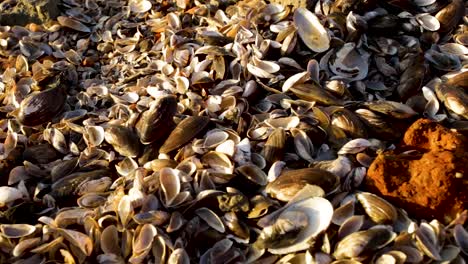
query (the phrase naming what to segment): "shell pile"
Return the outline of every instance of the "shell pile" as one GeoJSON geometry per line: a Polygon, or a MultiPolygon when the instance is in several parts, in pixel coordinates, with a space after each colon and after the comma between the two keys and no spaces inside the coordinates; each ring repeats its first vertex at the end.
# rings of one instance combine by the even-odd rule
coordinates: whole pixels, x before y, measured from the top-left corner
{"type": "Polygon", "coordinates": [[[467,211],[445,224],[431,219],[413,219],[404,211],[380,197],[359,189],[368,168],[378,152],[394,148],[403,131],[415,118],[423,116],[463,131],[468,130],[468,5],[462,0],[412,0],[372,1],[368,0],[306,1],[309,8],[255,0],[62,0],[62,14],[56,21],[42,25],[0,26],[0,179],[0,263],[336,263],[466,263],[468,248],[467,211]]]}

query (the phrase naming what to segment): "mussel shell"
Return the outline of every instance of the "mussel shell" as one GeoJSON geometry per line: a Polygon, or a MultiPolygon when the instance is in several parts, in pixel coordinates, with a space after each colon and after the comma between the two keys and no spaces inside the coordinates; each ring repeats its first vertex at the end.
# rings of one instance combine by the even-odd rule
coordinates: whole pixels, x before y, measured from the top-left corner
{"type": "Polygon", "coordinates": [[[468,93],[462,88],[458,86],[449,85],[442,83],[437,85],[436,85],[435,89],[437,97],[444,103],[445,107],[457,114],[467,119],[468,119],[468,93]]]}
{"type": "Polygon", "coordinates": [[[57,151],[50,145],[50,144],[46,143],[44,144],[34,145],[27,148],[26,149],[23,153],[23,159],[37,164],[44,164],[48,163],[57,159],[58,155],[57,151]]]}
{"type": "Polygon", "coordinates": [[[329,92],[322,88],[317,84],[313,84],[307,83],[305,84],[297,84],[290,88],[290,89],[295,95],[301,99],[309,101],[314,101],[320,104],[327,105],[342,105],[343,101],[337,98],[329,92]]]}
{"type": "Polygon", "coordinates": [[[374,194],[368,193],[362,192],[364,193],[357,193],[357,197],[360,203],[361,203],[367,214],[373,221],[379,224],[388,224],[386,223],[393,224],[397,219],[398,213],[394,206],[382,198],[374,194]]]}
{"type": "Polygon", "coordinates": [[[135,157],[139,155],[140,149],[140,143],[137,136],[135,134],[131,129],[123,126],[117,125],[112,125],[105,129],[105,139],[107,143],[111,144],[118,153],[124,156],[129,157],[135,157]]]}
{"type": "Polygon", "coordinates": [[[449,78],[447,80],[445,83],[448,85],[458,86],[461,87],[467,91],[468,91],[468,70],[466,71],[465,71],[449,78]]]}
{"type": "Polygon", "coordinates": [[[286,134],[283,128],[276,128],[270,135],[266,143],[262,152],[262,154],[266,161],[270,163],[272,163],[278,160],[281,160],[283,156],[284,152],[286,138],[286,134]]]}
{"type": "Polygon", "coordinates": [[[337,259],[344,258],[355,258],[365,253],[371,252],[380,248],[381,248],[391,242],[396,236],[396,234],[388,229],[383,227],[376,227],[371,229],[363,231],[356,232],[351,234],[347,236],[337,244],[335,251],[333,254],[337,259]]]}
{"type": "Polygon", "coordinates": [[[333,111],[331,115],[331,119],[332,125],[336,126],[340,128],[352,138],[367,138],[367,132],[366,128],[364,124],[356,114],[346,109],[342,108],[338,108],[333,111]]]}
{"type": "Polygon", "coordinates": [[[397,89],[398,93],[404,102],[406,100],[410,97],[420,91],[426,70],[424,63],[424,56],[421,54],[417,54],[412,58],[411,62],[412,62],[410,66],[406,68],[406,69],[400,77],[400,83],[397,89]]]}
{"type": "Polygon", "coordinates": [[[436,14],[435,16],[440,23],[440,27],[439,32],[445,33],[451,31],[457,24],[463,16],[465,12],[464,4],[464,0],[452,0],[452,2],[447,5],[436,14]]]}
{"type": "Polygon", "coordinates": [[[293,18],[295,26],[296,24],[298,34],[308,48],[315,52],[323,52],[329,49],[330,45],[330,36],[327,31],[323,26],[320,21],[315,14],[305,8],[297,8],[294,13],[293,18]]]}
{"type": "Polygon", "coordinates": [[[209,117],[203,116],[190,116],[180,122],[172,132],[161,147],[159,151],[161,153],[168,153],[180,147],[188,142],[192,139],[207,126],[210,120],[209,117]]]}
{"type": "Polygon", "coordinates": [[[54,78],[54,82],[48,85],[49,89],[39,92],[34,92],[29,95],[21,102],[17,119],[22,125],[29,126],[37,126],[46,123],[50,121],[61,112],[65,105],[66,99],[67,98],[65,85],[61,83],[60,76],[54,78]]]}
{"type": "Polygon", "coordinates": [[[72,195],[76,193],[80,184],[86,181],[94,180],[110,176],[110,170],[95,170],[97,171],[81,172],[77,172],[60,179],[51,185],[51,189],[52,187],[51,195],[56,198],[64,197],[72,195]]]}
{"type": "Polygon", "coordinates": [[[373,18],[368,21],[369,31],[374,34],[380,35],[384,35],[391,34],[392,30],[396,30],[400,25],[400,19],[398,16],[390,14],[386,14],[388,15],[378,16],[374,18],[373,18]]]}
{"type": "Polygon", "coordinates": [[[290,201],[302,188],[308,184],[312,185],[316,185],[322,188],[325,192],[325,194],[330,194],[338,188],[340,184],[340,178],[332,173],[325,170],[314,168],[307,168],[303,169],[284,171],[277,179],[266,186],[266,192],[272,196],[272,197],[282,201],[290,201]]]}
{"type": "Polygon", "coordinates": [[[158,100],[156,104],[142,114],[140,118],[136,124],[136,131],[140,139],[143,144],[148,144],[160,139],[168,133],[171,126],[172,119],[177,109],[177,101],[176,97],[171,95],[172,96],[166,96],[158,100]]]}

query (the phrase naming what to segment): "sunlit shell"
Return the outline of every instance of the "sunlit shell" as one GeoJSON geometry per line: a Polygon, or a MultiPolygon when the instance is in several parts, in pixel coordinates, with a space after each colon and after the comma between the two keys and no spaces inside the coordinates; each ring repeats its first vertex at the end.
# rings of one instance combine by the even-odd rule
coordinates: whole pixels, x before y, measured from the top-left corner
{"type": "Polygon", "coordinates": [[[194,137],[208,125],[209,121],[209,117],[199,116],[191,116],[181,121],[177,126],[171,133],[159,150],[162,153],[167,153],[183,145],[189,141],[194,137]]]}
{"type": "Polygon", "coordinates": [[[337,176],[325,170],[312,168],[305,168],[307,169],[289,170],[283,170],[282,174],[275,180],[267,185],[265,191],[273,197],[282,201],[290,201],[302,188],[308,184],[312,185],[316,185],[322,188],[325,192],[327,194],[334,192],[338,188],[340,181],[337,176]]]}
{"type": "Polygon", "coordinates": [[[223,223],[219,217],[214,212],[207,208],[200,208],[195,211],[195,213],[202,219],[211,227],[221,233],[225,233],[225,228],[223,223]]]}
{"type": "Polygon", "coordinates": [[[58,233],[61,235],[68,241],[73,245],[75,246],[83,253],[87,256],[90,256],[93,250],[93,244],[91,239],[86,235],[80,232],[72,230],[64,229],[57,229],[58,233]]]}
{"type": "Polygon", "coordinates": [[[36,227],[31,225],[25,224],[2,224],[4,225],[0,225],[0,230],[3,236],[10,238],[19,238],[27,236],[35,232],[36,228],[36,227]]]}
{"type": "Polygon", "coordinates": [[[416,21],[425,29],[431,31],[436,31],[440,28],[440,24],[438,20],[434,17],[428,14],[419,14],[415,16],[416,21]]]}
{"type": "Polygon", "coordinates": [[[360,203],[361,203],[369,217],[375,222],[379,224],[392,223],[396,221],[398,214],[394,206],[388,202],[381,198],[373,194],[363,192],[356,195],[360,203]]]}
{"type": "Polygon", "coordinates": [[[115,150],[124,156],[132,157],[136,157],[140,151],[140,147],[138,139],[135,135],[133,131],[129,128],[122,126],[111,126],[106,128],[104,136],[106,141],[113,146],[115,150]]]}
{"type": "Polygon", "coordinates": [[[129,2],[130,9],[132,12],[139,13],[143,13],[149,11],[152,7],[152,5],[150,1],[144,0],[132,0],[130,1],[129,2]]]}
{"type": "Polygon", "coordinates": [[[376,250],[383,247],[389,243],[393,241],[396,236],[392,231],[385,227],[380,226],[368,230],[356,232],[351,234],[347,236],[339,242],[336,246],[335,252],[332,254],[337,258],[353,258],[357,257],[363,253],[369,251],[376,250]]]}
{"type": "Polygon", "coordinates": [[[327,228],[331,221],[333,213],[333,208],[330,202],[324,198],[314,197],[286,205],[285,207],[278,211],[261,219],[257,224],[264,228],[255,244],[266,249],[273,254],[285,254],[303,250],[309,247],[307,241],[316,236],[327,228]],[[295,234],[291,237],[291,232],[295,234]]]}
{"type": "Polygon", "coordinates": [[[330,45],[330,37],[327,31],[323,26],[315,14],[304,8],[297,8],[294,13],[294,22],[297,29],[299,35],[308,48],[316,52],[323,52],[329,49],[330,45]]]}
{"type": "Polygon", "coordinates": [[[12,187],[2,186],[0,188],[0,207],[2,207],[8,204],[9,203],[22,198],[23,196],[23,194],[17,189],[12,187]]]}

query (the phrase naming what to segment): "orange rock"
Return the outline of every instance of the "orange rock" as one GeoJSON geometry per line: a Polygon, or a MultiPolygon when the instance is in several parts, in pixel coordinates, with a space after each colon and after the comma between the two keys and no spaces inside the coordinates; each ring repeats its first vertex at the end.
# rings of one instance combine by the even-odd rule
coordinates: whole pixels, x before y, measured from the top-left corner
{"type": "Polygon", "coordinates": [[[405,133],[402,146],[395,151],[386,152],[379,154],[370,167],[366,181],[366,188],[370,191],[381,195],[396,205],[405,209],[409,215],[418,218],[432,219],[436,218],[443,222],[450,221],[459,212],[467,208],[468,202],[468,139],[459,133],[450,130],[439,124],[426,119],[419,119],[405,133]]]}

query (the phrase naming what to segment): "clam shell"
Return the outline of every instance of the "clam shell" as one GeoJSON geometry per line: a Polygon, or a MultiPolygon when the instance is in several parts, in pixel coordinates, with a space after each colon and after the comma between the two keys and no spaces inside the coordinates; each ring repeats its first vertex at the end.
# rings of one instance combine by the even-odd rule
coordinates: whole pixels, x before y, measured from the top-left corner
{"type": "Polygon", "coordinates": [[[325,29],[316,15],[305,8],[301,7],[296,9],[293,16],[293,20],[296,27],[298,33],[300,37],[307,47],[313,51],[318,53],[323,52],[329,49],[330,45],[330,37],[326,29],[325,29]]]}
{"type": "Polygon", "coordinates": [[[8,204],[9,203],[22,198],[24,196],[23,195],[20,190],[17,189],[12,187],[2,186],[0,188],[0,207],[2,207],[8,204]]]}
{"type": "Polygon", "coordinates": [[[90,256],[93,250],[93,243],[90,237],[80,232],[72,230],[64,229],[58,229],[58,233],[61,235],[68,241],[73,245],[75,246],[83,253],[87,256],[90,256]]]}

